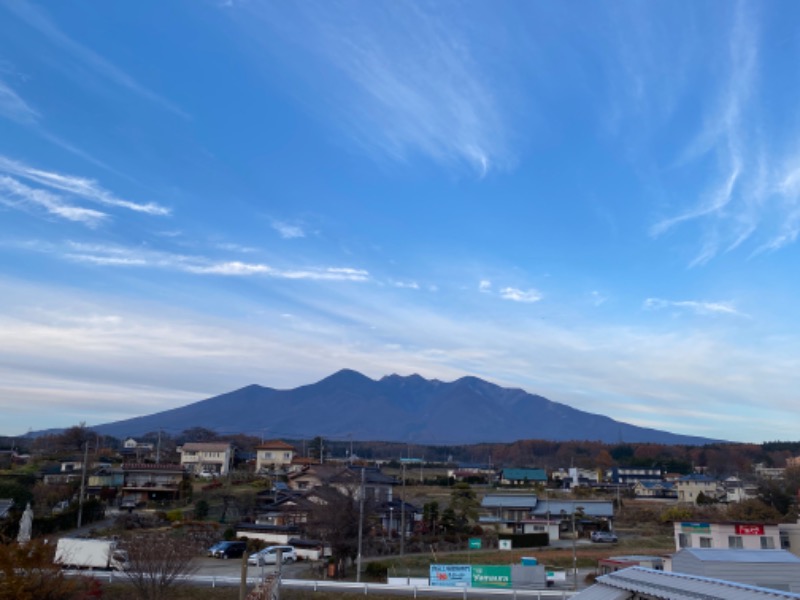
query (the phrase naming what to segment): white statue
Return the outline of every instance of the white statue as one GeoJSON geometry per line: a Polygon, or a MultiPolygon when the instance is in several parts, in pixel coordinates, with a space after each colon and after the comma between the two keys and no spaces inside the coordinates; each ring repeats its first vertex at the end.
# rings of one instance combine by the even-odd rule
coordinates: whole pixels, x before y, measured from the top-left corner
{"type": "Polygon", "coordinates": [[[33,511],[29,501],[21,518],[19,526],[19,532],[17,538],[17,543],[24,544],[31,540],[31,534],[33,518],[33,511]]]}

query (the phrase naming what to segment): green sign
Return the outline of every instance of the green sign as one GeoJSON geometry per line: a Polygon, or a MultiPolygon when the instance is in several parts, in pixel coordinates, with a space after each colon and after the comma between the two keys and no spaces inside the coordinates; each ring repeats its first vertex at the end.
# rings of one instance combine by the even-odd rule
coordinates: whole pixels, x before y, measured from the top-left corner
{"type": "Polygon", "coordinates": [[[710,533],[710,523],[697,523],[681,522],[681,531],[684,533],[710,533]]]}
{"type": "Polygon", "coordinates": [[[480,538],[470,538],[469,541],[469,549],[481,549],[482,545],[482,542],[480,538]]]}
{"type": "Polygon", "coordinates": [[[472,587],[479,588],[511,588],[511,567],[507,565],[505,566],[495,566],[473,565],[472,570],[472,587]]]}

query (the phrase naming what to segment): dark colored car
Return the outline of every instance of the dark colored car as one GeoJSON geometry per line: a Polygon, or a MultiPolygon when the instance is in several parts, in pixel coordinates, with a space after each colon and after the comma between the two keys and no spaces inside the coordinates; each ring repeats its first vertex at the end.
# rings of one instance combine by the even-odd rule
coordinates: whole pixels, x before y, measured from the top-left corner
{"type": "Polygon", "coordinates": [[[224,542],[220,542],[209,548],[209,556],[225,559],[232,558],[240,558],[246,551],[247,547],[245,542],[237,541],[226,541],[224,542]]]}
{"type": "Polygon", "coordinates": [[[599,543],[616,543],[618,540],[616,534],[606,531],[594,531],[591,535],[591,541],[599,543]]]}

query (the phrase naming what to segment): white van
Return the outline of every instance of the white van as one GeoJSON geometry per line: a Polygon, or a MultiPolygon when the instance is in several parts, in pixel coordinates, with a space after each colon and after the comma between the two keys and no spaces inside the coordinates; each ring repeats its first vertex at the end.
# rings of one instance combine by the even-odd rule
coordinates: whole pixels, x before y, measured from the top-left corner
{"type": "Polygon", "coordinates": [[[278,550],[282,551],[282,559],[283,563],[290,563],[297,560],[297,555],[294,546],[269,546],[251,555],[248,559],[248,564],[258,566],[272,564],[276,564],[277,560],[277,554],[278,550]]]}

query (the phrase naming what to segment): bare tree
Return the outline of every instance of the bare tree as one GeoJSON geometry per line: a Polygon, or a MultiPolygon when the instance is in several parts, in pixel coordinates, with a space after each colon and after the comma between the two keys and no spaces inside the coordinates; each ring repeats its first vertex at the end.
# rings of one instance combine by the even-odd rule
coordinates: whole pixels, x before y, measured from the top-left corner
{"type": "Polygon", "coordinates": [[[96,580],[80,578],[67,579],[58,566],[53,563],[54,546],[35,540],[22,545],[6,540],[0,540],[0,600],[80,600],[95,597],[99,586],[96,580]]]}
{"type": "Polygon", "coordinates": [[[157,532],[159,533],[137,534],[126,540],[122,546],[128,553],[129,568],[126,572],[126,578],[133,589],[137,600],[161,600],[168,597],[168,590],[180,581],[183,576],[190,575],[196,571],[195,559],[198,554],[198,547],[188,538],[169,533],[157,532]]]}

